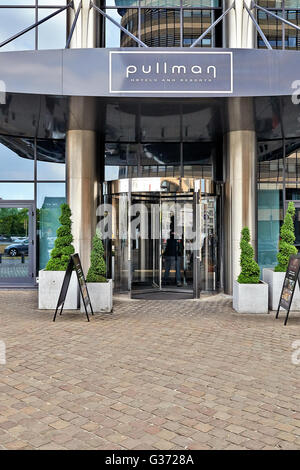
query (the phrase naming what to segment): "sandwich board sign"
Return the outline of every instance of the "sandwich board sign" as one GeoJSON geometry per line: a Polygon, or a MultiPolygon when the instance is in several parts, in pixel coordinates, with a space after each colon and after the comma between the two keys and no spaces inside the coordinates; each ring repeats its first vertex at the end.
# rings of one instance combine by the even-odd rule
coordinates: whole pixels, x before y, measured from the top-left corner
{"type": "Polygon", "coordinates": [[[287,311],[285,320],[284,325],[286,325],[288,320],[289,315],[296,286],[297,282],[300,288],[299,274],[300,272],[300,255],[291,255],[288,266],[286,272],[282,288],[276,315],[277,319],[279,315],[280,306],[287,311]]]}
{"type": "Polygon", "coordinates": [[[89,306],[93,316],[93,310],[87,287],[86,281],[84,275],[80,259],[79,254],[75,253],[77,254],[71,255],[65,274],[60,293],[55,312],[53,319],[54,323],[55,322],[58,310],[60,307],[60,316],[62,313],[63,309],[71,278],[74,268],[76,273],[81,296],[84,306],[87,319],[89,322],[88,307],[89,306]]]}

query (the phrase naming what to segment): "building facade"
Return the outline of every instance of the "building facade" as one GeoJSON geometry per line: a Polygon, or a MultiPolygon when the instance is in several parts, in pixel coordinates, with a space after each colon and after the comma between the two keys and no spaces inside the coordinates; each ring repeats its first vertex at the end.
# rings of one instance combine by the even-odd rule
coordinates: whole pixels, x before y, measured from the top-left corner
{"type": "Polygon", "coordinates": [[[114,291],[146,298],[161,295],[189,298],[197,297],[203,292],[232,292],[232,283],[239,273],[239,244],[241,227],[249,226],[260,267],[275,267],[280,228],[288,202],[294,200],[296,208],[296,245],[300,247],[300,190],[298,186],[298,159],[300,143],[300,125],[298,120],[300,5],[297,0],[244,2],[240,0],[131,0],[83,1],[13,0],[0,9],[0,286],[36,286],[39,270],[44,268],[54,245],[61,203],[67,200],[72,210],[74,244],[82,259],[84,270],[88,269],[92,238],[98,226],[104,239],[108,276],[114,278],[114,291]]]}

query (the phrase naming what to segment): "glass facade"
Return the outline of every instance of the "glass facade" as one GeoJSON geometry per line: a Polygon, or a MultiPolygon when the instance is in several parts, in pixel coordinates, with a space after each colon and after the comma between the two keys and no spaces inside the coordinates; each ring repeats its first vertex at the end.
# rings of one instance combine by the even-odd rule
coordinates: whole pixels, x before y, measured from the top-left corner
{"type": "MultiPolygon", "coordinates": [[[[169,1],[159,0],[148,1],[142,0],[118,0],[105,3],[107,7],[105,13],[112,18],[120,25],[149,47],[189,47],[222,13],[221,3],[217,0],[192,1],[176,0],[169,1]]],[[[105,43],[101,46],[108,47],[138,47],[138,43],[106,18],[105,23],[105,43]]],[[[209,33],[206,36],[197,46],[201,47],[222,47],[222,28],[221,23],[209,33]]]]}
{"type": "Polygon", "coordinates": [[[277,260],[276,256],[278,249],[280,227],[282,223],[287,205],[290,200],[294,200],[296,207],[295,228],[296,236],[296,245],[300,250],[300,225],[299,210],[297,206],[300,200],[300,181],[299,177],[300,165],[300,140],[293,139],[279,140],[273,141],[263,141],[258,143],[258,261],[261,268],[268,267],[275,267],[277,260]]]}
{"type": "Polygon", "coordinates": [[[59,225],[58,219],[61,205],[66,199],[65,170],[65,146],[64,141],[45,140],[0,136],[0,159],[1,163],[0,182],[0,207],[9,201],[20,201],[24,202],[32,201],[36,210],[35,226],[36,252],[36,270],[43,269],[47,262],[56,237],[56,231],[59,225]]]}
{"type": "MultiPolygon", "coordinates": [[[[1,0],[0,9],[0,44],[16,34],[19,33],[35,23],[56,12],[67,4],[66,0],[1,0]]],[[[1,51],[29,50],[42,49],[63,49],[66,44],[66,11],[62,11],[47,21],[11,42],[1,47],[1,51]]]]}
{"type": "MultiPolygon", "coordinates": [[[[257,19],[259,24],[273,49],[283,49],[298,50],[300,47],[300,31],[294,28],[290,25],[286,23],[282,23],[281,21],[261,10],[257,10],[257,19]]],[[[293,24],[300,26],[300,2],[297,0],[260,0],[256,2],[258,5],[283,18],[293,24]]],[[[264,43],[259,34],[257,36],[257,44],[258,48],[266,48],[264,43]]]]}

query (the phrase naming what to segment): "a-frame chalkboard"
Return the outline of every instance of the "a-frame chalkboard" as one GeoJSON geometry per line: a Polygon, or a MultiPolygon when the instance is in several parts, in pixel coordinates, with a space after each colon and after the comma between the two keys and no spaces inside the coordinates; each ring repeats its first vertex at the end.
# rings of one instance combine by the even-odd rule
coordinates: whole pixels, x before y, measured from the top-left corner
{"type": "Polygon", "coordinates": [[[292,255],[290,258],[287,270],[285,276],[283,284],[279,301],[278,310],[277,308],[276,318],[278,318],[279,314],[280,307],[284,308],[287,312],[285,320],[284,325],[286,325],[288,320],[289,315],[296,286],[297,282],[300,288],[299,274],[300,270],[300,255],[292,255]]]}
{"type": "Polygon", "coordinates": [[[71,278],[73,270],[74,268],[76,273],[80,291],[80,293],[84,306],[87,319],[90,322],[87,308],[90,306],[91,313],[94,314],[85,279],[81,264],[80,258],[77,253],[71,256],[65,274],[60,293],[55,312],[53,319],[54,323],[55,322],[58,310],[60,307],[60,316],[62,313],[71,278]]]}

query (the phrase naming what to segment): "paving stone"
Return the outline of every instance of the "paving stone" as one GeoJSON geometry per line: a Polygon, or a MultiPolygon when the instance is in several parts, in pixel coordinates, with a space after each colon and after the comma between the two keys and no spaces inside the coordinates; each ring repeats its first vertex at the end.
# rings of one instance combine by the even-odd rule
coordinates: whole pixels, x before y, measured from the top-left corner
{"type": "Polygon", "coordinates": [[[113,315],[96,314],[89,324],[80,313],[66,312],[53,324],[51,311],[38,311],[36,291],[6,291],[0,292],[0,339],[6,342],[7,365],[0,365],[0,449],[159,449],[163,450],[204,449],[300,449],[300,410],[299,369],[291,362],[292,343],[299,338],[300,313],[292,312],[288,326],[284,328],[281,319],[274,321],[274,315],[239,315],[233,311],[228,296],[205,297],[201,300],[172,301],[115,300],[113,315]]]}

